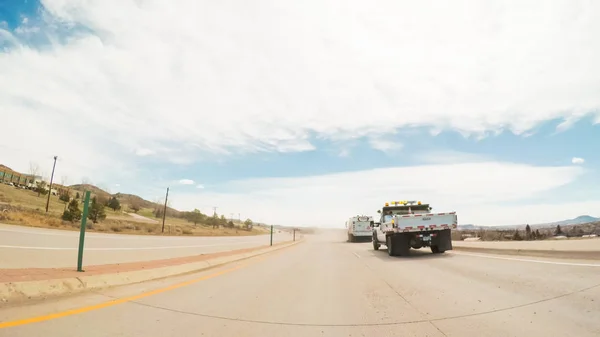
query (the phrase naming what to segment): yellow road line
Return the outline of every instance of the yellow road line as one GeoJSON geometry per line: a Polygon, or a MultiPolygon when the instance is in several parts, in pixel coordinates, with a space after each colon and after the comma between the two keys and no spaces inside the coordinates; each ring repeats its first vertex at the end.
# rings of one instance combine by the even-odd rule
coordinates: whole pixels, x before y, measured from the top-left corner
{"type": "MultiPolygon", "coordinates": [[[[219,276],[242,268],[266,259],[268,257],[261,257],[255,261],[247,263],[198,278],[147,292],[132,296],[117,299],[89,306],[40,316],[17,320],[4,322],[0,322],[0,329],[24,325],[41,322],[64,317],[80,314],[132,301],[158,294],[183,287],[219,276]]],[[[293,247],[293,246],[284,247],[284,248],[293,247]]]]}

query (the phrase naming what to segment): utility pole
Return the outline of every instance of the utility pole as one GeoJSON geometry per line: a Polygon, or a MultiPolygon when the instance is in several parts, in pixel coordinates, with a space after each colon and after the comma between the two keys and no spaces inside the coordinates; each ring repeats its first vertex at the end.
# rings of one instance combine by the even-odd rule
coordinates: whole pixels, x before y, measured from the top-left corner
{"type": "Polygon", "coordinates": [[[241,224],[241,213],[238,213],[238,220],[241,224]]]}
{"type": "Polygon", "coordinates": [[[47,200],[46,209],[46,213],[48,213],[49,206],[50,196],[52,192],[52,186],[54,173],[57,159],[57,156],[54,156],[54,162],[52,171],[51,176],[49,188],[47,200]]]}
{"type": "Polygon", "coordinates": [[[162,229],[162,233],[164,233],[165,221],[167,208],[167,204],[169,191],[169,187],[167,187],[166,195],[165,200],[163,214],[162,229]]]}
{"type": "Polygon", "coordinates": [[[213,220],[212,218],[213,225],[213,229],[218,228],[216,229],[220,228],[219,221],[218,223],[217,215],[216,211],[218,207],[217,206],[213,206],[213,220]]]}
{"type": "Polygon", "coordinates": [[[230,219],[232,223],[233,221],[233,219],[234,213],[230,213],[230,219]]]}

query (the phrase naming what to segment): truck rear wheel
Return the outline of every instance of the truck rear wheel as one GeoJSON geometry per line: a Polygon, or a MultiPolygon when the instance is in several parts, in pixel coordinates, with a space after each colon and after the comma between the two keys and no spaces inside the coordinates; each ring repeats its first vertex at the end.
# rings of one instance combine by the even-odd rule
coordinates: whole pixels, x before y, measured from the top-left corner
{"type": "Polygon", "coordinates": [[[348,242],[354,242],[355,240],[355,239],[353,234],[348,234],[348,242]]]}
{"type": "Polygon", "coordinates": [[[433,254],[441,254],[445,252],[446,251],[441,249],[437,246],[431,246],[431,250],[433,254]]]}

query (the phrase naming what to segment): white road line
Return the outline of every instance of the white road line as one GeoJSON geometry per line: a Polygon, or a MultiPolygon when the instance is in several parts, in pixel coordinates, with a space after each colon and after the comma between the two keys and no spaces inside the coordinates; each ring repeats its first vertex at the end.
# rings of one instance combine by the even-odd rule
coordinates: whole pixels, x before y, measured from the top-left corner
{"type": "Polygon", "coordinates": [[[470,256],[484,258],[495,259],[515,261],[523,262],[538,263],[545,264],[562,265],[573,266],[596,267],[600,267],[600,264],[575,263],[565,262],[548,261],[538,260],[527,259],[515,258],[503,257],[488,255],[476,254],[460,252],[460,253],[454,252],[451,254],[470,256]]]}
{"type": "MultiPolygon", "coordinates": [[[[144,250],[167,249],[178,249],[191,248],[212,247],[216,247],[220,246],[224,247],[232,245],[244,244],[251,243],[257,243],[254,241],[248,241],[246,242],[237,242],[225,244],[194,245],[182,246],[165,246],[143,247],[117,247],[111,248],[107,247],[89,248],[85,248],[85,251],[127,251],[144,250]]],[[[77,248],[71,247],[58,247],[22,246],[0,245],[0,248],[17,249],[42,250],[77,250],[77,248]]]]}
{"type": "MultiPolygon", "coordinates": [[[[99,238],[106,239],[139,240],[137,239],[150,240],[165,240],[169,239],[180,240],[191,240],[201,238],[211,240],[222,240],[223,242],[234,241],[236,237],[218,237],[186,236],[170,236],[166,237],[150,235],[135,235],[113,234],[101,234],[92,232],[88,232],[86,235],[86,239],[91,238],[95,239],[99,238]]],[[[54,233],[48,232],[42,230],[40,231],[30,230],[32,231],[25,230],[21,230],[0,228],[0,232],[8,232],[35,235],[60,236],[69,237],[79,237],[79,232],[54,233]]],[[[253,237],[260,237],[265,236],[268,234],[260,234],[253,237]]]]}
{"type": "Polygon", "coordinates": [[[353,253],[356,257],[361,258],[361,257],[358,253],[354,252],[353,253]]]}

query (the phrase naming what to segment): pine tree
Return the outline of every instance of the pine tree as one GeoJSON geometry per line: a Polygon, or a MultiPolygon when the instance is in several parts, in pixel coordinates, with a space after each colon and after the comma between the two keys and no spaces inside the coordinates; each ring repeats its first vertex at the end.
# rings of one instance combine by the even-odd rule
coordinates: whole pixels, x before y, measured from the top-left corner
{"type": "Polygon", "coordinates": [[[97,223],[100,221],[105,219],[106,217],[104,206],[99,202],[98,201],[96,197],[93,197],[89,208],[88,217],[93,223],[97,223]]]}
{"type": "Polygon", "coordinates": [[[67,209],[63,212],[62,219],[66,221],[70,221],[72,222],[77,221],[81,219],[81,211],[79,208],[79,202],[75,199],[74,199],[69,202],[67,209]]]}
{"type": "Polygon", "coordinates": [[[107,206],[115,211],[120,209],[121,207],[119,200],[117,198],[113,196],[108,202],[107,206]]]}

